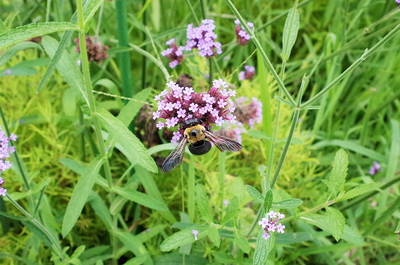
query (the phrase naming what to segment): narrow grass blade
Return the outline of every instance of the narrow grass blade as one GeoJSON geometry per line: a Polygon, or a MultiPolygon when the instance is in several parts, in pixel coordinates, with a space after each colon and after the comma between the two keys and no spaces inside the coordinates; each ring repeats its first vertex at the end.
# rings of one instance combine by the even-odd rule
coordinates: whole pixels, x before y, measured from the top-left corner
{"type": "Polygon", "coordinates": [[[318,149],[329,146],[336,146],[341,147],[345,149],[350,150],[354,152],[359,154],[364,155],[376,161],[385,161],[385,156],[371,149],[366,148],[351,141],[341,140],[325,140],[320,142],[310,147],[318,149]]]}
{"type": "Polygon", "coordinates": [[[75,224],[84,206],[87,201],[89,195],[96,180],[98,173],[103,162],[103,158],[97,157],[91,162],[90,166],[86,168],[73,191],[71,198],[69,202],[63,219],[62,228],[62,234],[64,238],[68,234],[75,224]]]}
{"type": "Polygon", "coordinates": [[[174,234],[163,241],[160,246],[160,250],[164,252],[166,251],[170,251],[177,248],[185,245],[194,243],[196,240],[192,232],[193,230],[197,230],[199,232],[197,236],[197,240],[199,240],[207,236],[208,234],[208,226],[203,226],[199,227],[195,226],[197,227],[192,227],[186,228],[174,234]]]}
{"type": "Polygon", "coordinates": [[[128,158],[133,165],[137,164],[143,167],[152,172],[157,172],[158,168],[153,159],[148,153],[148,152],[144,146],[136,136],[118,119],[105,110],[101,109],[93,114],[98,117],[103,125],[108,131],[113,138],[119,143],[118,147],[123,154],[128,158]]]}
{"type": "Polygon", "coordinates": [[[167,211],[168,207],[162,202],[144,193],[139,192],[137,191],[133,191],[130,189],[118,187],[114,187],[113,190],[115,192],[123,197],[129,199],[127,200],[133,201],[139,204],[152,209],[162,211],[167,211]]]}
{"type": "Polygon", "coordinates": [[[51,33],[70,30],[74,31],[78,31],[79,29],[75,24],[67,22],[40,22],[26,25],[9,30],[0,34],[0,48],[8,47],[16,43],[18,43],[34,37],[43,36],[51,33]]]}

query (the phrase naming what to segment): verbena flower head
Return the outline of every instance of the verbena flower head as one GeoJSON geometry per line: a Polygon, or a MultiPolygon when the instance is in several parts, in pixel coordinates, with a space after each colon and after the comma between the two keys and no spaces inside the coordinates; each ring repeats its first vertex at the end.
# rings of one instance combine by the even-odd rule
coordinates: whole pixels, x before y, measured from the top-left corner
{"type": "MultiPolygon", "coordinates": [[[[243,46],[247,44],[251,37],[249,33],[247,32],[246,31],[243,26],[240,25],[240,21],[237,19],[234,21],[236,25],[235,29],[235,33],[237,38],[237,43],[242,46],[243,46]]],[[[248,22],[247,25],[250,29],[252,29],[254,28],[254,24],[250,22],[248,22]]]]}
{"type": "Polygon", "coordinates": [[[270,237],[270,233],[274,232],[283,233],[284,233],[285,226],[278,222],[285,217],[284,215],[279,213],[279,212],[270,211],[270,212],[266,214],[264,218],[261,219],[258,223],[266,233],[263,236],[264,239],[268,239],[270,237]]]}
{"type": "Polygon", "coordinates": [[[237,121],[235,124],[230,124],[225,127],[220,129],[220,130],[215,131],[216,134],[224,136],[237,141],[237,142],[242,143],[242,133],[246,132],[246,130],[241,122],[237,121]]]}
{"type": "Polygon", "coordinates": [[[398,3],[399,9],[400,7],[400,0],[396,0],[397,5],[398,3]]]}
{"type": "MultiPolygon", "coordinates": [[[[87,54],[90,61],[93,61],[99,63],[103,60],[107,58],[108,58],[108,54],[105,52],[110,48],[107,46],[103,46],[102,42],[98,42],[97,43],[96,38],[92,38],[88,36],[85,37],[86,42],[87,54]]],[[[80,53],[79,38],[75,38],[75,42],[77,45],[76,52],[80,53]]]]}
{"type": "Polygon", "coordinates": [[[254,66],[246,65],[244,66],[245,70],[246,71],[243,71],[239,72],[239,80],[241,81],[246,79],[248,80],[252,80],[255,74],[255,68],[254,66]]]}
{"type": "Polygon", "coordinates": [[[381,165],[378,162],[374,161],[373,162],[373,166],[370,168],[369,173],[370,175],[374,175],[378,173],[381,169],[381,165]]]}
{"type": "MultiPolygon", "coordinates": [[[[220,127],[226,121],[234,124],[237,118],[232,114],[235,110],[234,104],[231,98],[235,96],[236,92],[227,88],[228,86],[222,79],[213,81],[213,85],[208,92],[204,92],[198,93],[194,91],[192,87],[182,87],[173,82],[167,83],[167,88],[154,98],[158,105],[158,109],[153,114],[153,119],[157,119],[161,118],[165,121],[159,121],[156,126],[159,130],[165,127],[170,128],[183,124],[187,119],[196,118],[201,120],[201,125],[209,129],[213,123],[220,127]]],[[[184,129],[180,126],[172,139],[172,143],[177,143],[183,136],[184,129]]]]}
{"type": "Polygon", "coordinates": [[[165,43],[169,46],[171,47],[161,52],[161,56],[165,56],[170,59],[171,62],[169,64],[170,68],[174,68],[184,60],[183,51],[184,51],[186,47],[184,46],[182,46],[178,47],[175,43],[175,38],[173,38],[165,43]]]}
{"type": "Polygon", "coordinates": [[[222,53],[221,44],[220,42],[216,42],[215,40],[218,36],[214,32],[215,27],[214,20],[206,19],[202,21],[199,27],[193,27],[193,24],[189,24],[187,28],[187,37],[186,50],[198,49],[200,55],[204,57],[211,57],[222,53]]]}
{"type": "Polygon", "coordinates": [[[255,123],[260,124],[262,120],[262,102],[257,99],[258,98],[252,97],[250,103],[248,98],[246,97],[240,97],[235,100],[236,106],[235,115],[237,116],[237,120],[242,123],[245,124],[249,125],[253,130],[255,123]]]}
{"type": "MultiPolygon", "coordinates": [[[[9,155],[15,152],[15,148],[14,146],[10,146],[9,143],[11,141],[16,141],[17,137],[15,134],[11,134],[10,137],[7,137],[5,131],[3,131],[0,126],[0,174],[5,171],[11,167],[11,163],[7,159],[11,156],[9,155]]],[[[5,183],[4,179],[0,176],[0,194],[1,196],[5,196],[7,192],[7,191],[4,187],[3,189],[3,184],[5,183]]]]}

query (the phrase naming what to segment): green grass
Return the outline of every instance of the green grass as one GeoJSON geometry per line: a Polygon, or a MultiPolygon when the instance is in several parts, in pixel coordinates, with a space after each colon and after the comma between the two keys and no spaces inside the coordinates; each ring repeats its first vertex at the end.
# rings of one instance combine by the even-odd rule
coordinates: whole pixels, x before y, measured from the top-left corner
{"type": "Polygon", "coordinates": [[[400,264],[398,233],[400,125],[398,68],[399,12],[395,1],[222,1],[159,1],[111,1],[91,0],[82,8],[82,1],[0,1],[0,105],[3,115],[2,127],[18,135],[16,154],[11,159],[13,168],[2,173],[9,196],[0,198],[0,262],[4,264],[267,264],[400,264]],[[236,153],[221,153],[215,148],[203,156],[185,155],[182,165],[168,173],[157,172],[157,165],[172,149],[164,138],[154,142],[147,136],[163,136],[163,132],[148,131],[152,120],[142,105],[156,110],[154,96],[161,92],[169,79],[174,80],[182,73],[191,75],[194,89],[199,92],[208,90],[210,80],[222,78],[233,86],[238,96],[256,97],[263,102],[263,121],[253,131],[242,135],[243,151],[236,153]],[[174,70],[168,67],[168,60],[160,55],[168,39],[175,38],[178,45],[185,45],[187,24],[197,25],[204,18],[215,19],[218,40],[223,44],[223,53],[209,60],[191,52],[174,70]],[[87,55],[75,52],[74,38],[84,39],[85,35],[95,36],[108,47],[109,58],[98,64],[88,61],[87,55]],[[258,220],[270,209],[284,213],[285,234],[274,233],[269,240],[262,239],[258,220]],[[236,44],[233,22],[236,16],[255,25],[251,41],[243,47],[236,44]],[[237,76],[245,64],[257,66],[254,80],[239,81],[237,76]],[[376,175],[368,174],[374,160],[383,167],[376,175]],[[40,45],[23,40],[44,34],[40,45]],[[199,230],[198,241],[193,236],[192,229],[199,230]]]}

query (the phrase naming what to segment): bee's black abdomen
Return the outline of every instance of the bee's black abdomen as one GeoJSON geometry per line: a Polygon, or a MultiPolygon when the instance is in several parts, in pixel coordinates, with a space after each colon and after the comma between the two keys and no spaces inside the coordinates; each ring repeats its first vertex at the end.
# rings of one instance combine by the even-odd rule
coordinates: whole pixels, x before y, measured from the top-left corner
{"type": "Polygon", "coordinates": [[[203,155],[209,152],[212,146],[210,142],[205,140],[203,140],[193,143],[191,143],[188,148],[189,148],[189,151],[194,155],[203,155]]]}

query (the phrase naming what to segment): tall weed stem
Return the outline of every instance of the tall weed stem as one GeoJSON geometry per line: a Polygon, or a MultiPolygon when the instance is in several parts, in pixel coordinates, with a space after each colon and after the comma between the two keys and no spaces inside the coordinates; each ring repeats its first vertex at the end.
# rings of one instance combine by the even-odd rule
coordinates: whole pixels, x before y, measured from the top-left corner
{"type": "MultiPolygon", "coordinates": [[[[81,58],[83,74],[89,106],[89,110],[92,118],[97,139],[99,147],[99,151],[102,157],[107,158],[107,154],[102,135],[100,122],[96,115],[92,115],[96,112],[95,100],[92,93],[91,76],[90,78],[89,62],[87,54],[85,35],[85,27],[84,22],[82,0],[77,0],[78,25],[81,30],[79,33],[79,42],[81,54],[81,58]]],[[[108,159],[104,159],[103,168],[104,166],[104,173],[107,180],[110,192],[112,191],[113,183],[109,161],[108,159]]],[[[115,235],[112,233],[110,234],[111,239],[114,257],[117,249],[117,243],[115,235]]],[[[111,202],[115,198],[113,192],[110,193],[111,202]]],[[[114,226],[113,229],[116,229],[117,222],[113,222],[114,226]]]]}

